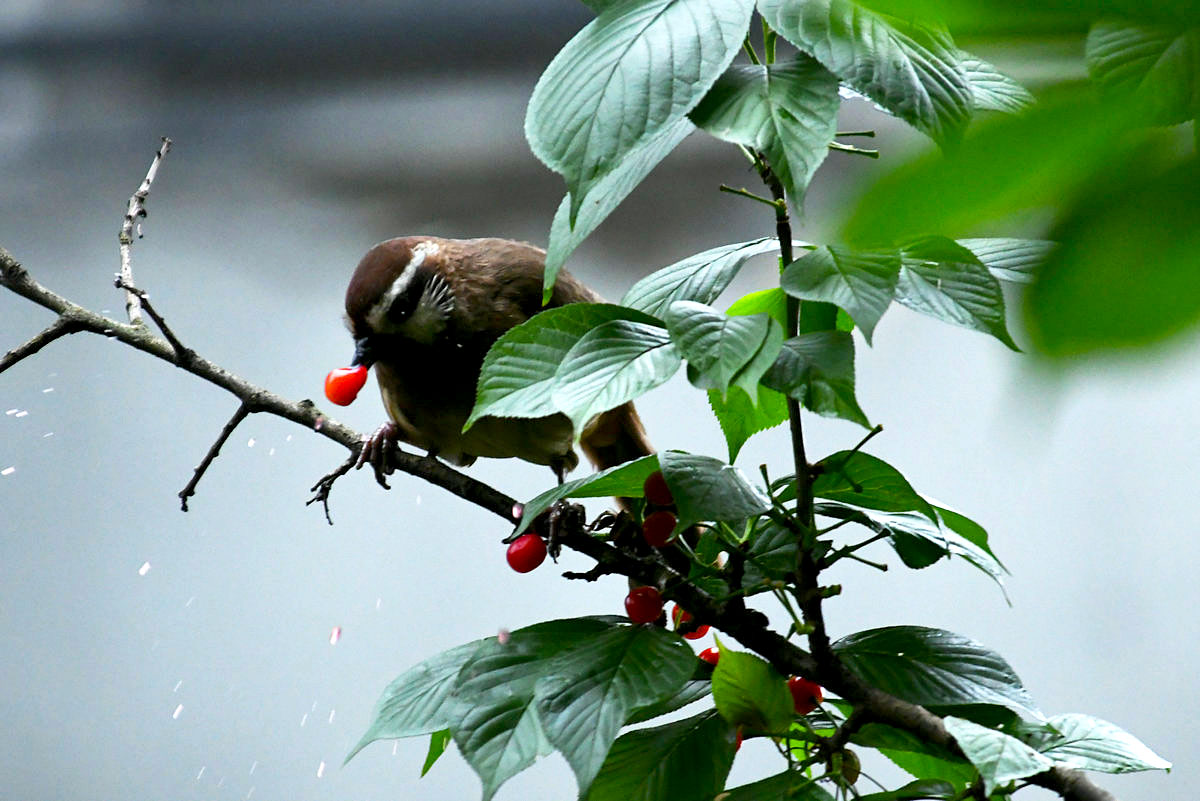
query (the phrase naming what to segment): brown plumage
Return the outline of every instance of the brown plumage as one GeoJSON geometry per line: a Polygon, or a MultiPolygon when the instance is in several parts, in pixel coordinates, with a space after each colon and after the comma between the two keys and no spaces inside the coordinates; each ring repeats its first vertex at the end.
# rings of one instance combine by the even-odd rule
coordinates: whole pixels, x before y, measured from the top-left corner
{"type": "MultiPolygon", "coordinates": [[[[470,465],[477,457],[515,458],[552,467],[560,476],[577,465],[570,420],[561,414],[532,419],[484,417],[463,434],[461,430],[473,406],[480,367],[489,347],[505,332],[540,311],[545,252],[530,245],[503,239],[458,240],[416,236],[388,240],[373,247],[361,260],[348,286],[345,305],[348,323],[357,345],[355,362],[374,366],[385,407],[391,420],[391,430],[383,432],[458,465],[470,465]]],[[[592,419],[581,434],[581,448],[597,468],[606,468],[653,452],[633,404],[627,403],[592,419]]],[[[560,273],[548,306],[600,301],[600,297],[564,271],[560,273]]]]}

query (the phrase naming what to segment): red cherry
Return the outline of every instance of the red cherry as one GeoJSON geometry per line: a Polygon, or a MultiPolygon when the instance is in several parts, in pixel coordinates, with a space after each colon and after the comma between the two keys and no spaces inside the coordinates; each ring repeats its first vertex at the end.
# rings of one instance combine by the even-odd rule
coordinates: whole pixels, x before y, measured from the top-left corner
{"type": "Polygon", "coordinates": [[[526,573],[532,571],[542,564],[547,555],[547,546],[539,535],[528,533],[519,537],[510,544],[507,550],[506,556],[508,563],[513,570],[520,573],[526,573]]]}
{"type": "MultiPolygon", "coordinates": [[[[677,630],[684,624],[688,623],[694,619],[692,615],[680,607],[676,604],[673,608],[672,617],[674,626],[677,630]]],[[[699,639],[706,635],[709,630],[710,626],[706,624],[702,624],[694,630],[682,634],[683,637],[694,640],[699,639]]]]}
{"type": "Polygon", "coordinates": [[[717,666],[720,656],[718,648],[710,647],[703,650],[698,654],[698,658],[714,666],[717,666]]]}
{"type": "Polygon", "coordinates": [[[823,699],[822,688],[816,683],[798,676],[789,677],[787,684],[793,698],[795,712],[799,715],[805,715],[814,710],[823,699]]]}
{"type": "Polygon", "coordinates": [[[326,377],[324,386],[326,396],[332,403],[343,406],[347,406],[353,402],[367,380],[368,368],[362,365],[338,368],[331,371],[326,377]]]}
{"type": "Polygon", "coordinates": [[[674,500],[661,471],[655,471],[648,476],[643,485],[644,496],[649,503],[658,506],[670,506],[674,504],[674,500]]]}
{"type": "Polygon", "coordinates": [[[743,740],[742,728],[738,727],[736,731],[735,748],[735,753],[741,748],[743,740]]]}
{"type": "Polygon", "coordinates": [[[650,546],[662,548],[670,539],[677,522],[676,516],[671,511],[661,510],[648,515],[644,520],[642,530],[644,538],[650,546]]]}
{"type": "Polygon", "coordinates": [[[624,602],[627,616],[635,623],[650,623],[656,621],[662,613],[663,607],[663,601],[659,592],[656,588],[648,586],[641,586],[631,589],[624,602]]]}

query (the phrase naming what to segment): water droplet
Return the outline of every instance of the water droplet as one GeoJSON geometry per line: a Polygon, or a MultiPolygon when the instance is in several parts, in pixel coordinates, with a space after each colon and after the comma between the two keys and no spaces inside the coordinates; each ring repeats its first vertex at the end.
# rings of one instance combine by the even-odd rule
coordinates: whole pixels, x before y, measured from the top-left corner
{"type": "Polygon", "coordinates": [[[172,715],[172,719],[178,719],[181,714],[183,709],[183,705],[179,704],[175,709],[172,715]]]}
{"type": "Polygon", "coordinates": [[[186,602],[185,604],[185,608],[190,608],[196,599],[196,597],[195,596],[191,596],[186,602]]]}
{"type": "Polygon", "coordinates": [[[395,756],[397,755],[398,742],[394,740],[393,745],[392,755],[395,756]]]}
{"type": "Polygon", "coordinates": [[[317,778],[322,778],[325,770],[325,762],[321,761],[318,767],[316,774],[317,778]]]}
{"type": "Polygon", "coordinates": [[[290,434],[288,434],[285,439],[285,441],[290,442],[292,439],[292,435],[290,434]]]}
{"type": "Polygon", "coordinates": [[[15,416],[17,418],[22,418],[29,415],[28,410],[23,410],[16,413],[15,416]]]}
{"type": "Polygon", "coordinates": [[[301,727],[304,727],[307,721],[308,717],[308,713],[305,713],[302,717],[300,724],[301,727]]]}
{"type": "Polygon", "coordinates": [[[330,636],[329,641],[331,645],[336,645],[339,640],[340,640],[342,632],[342,628],[339,626],[335,626],[332,630],[330,636]]]}
{"type": "Polygon", "coordinates": [[[218,781],[217,786],[218,790],[219,789],[223,787],[225,780],[224,776],[218,781]]]}
{"type": "Polygon", "coordinates": [[[375,604],[375,608],[377,612],[380,609],[381,603],[381,597],[377,597],[375,604]]]}
{"type": "Polygon", "coordinates": [[[317,703],[318,702],[314,701],[310,709],[310,712],[315,712],[315,711],[317,707],[317,703]]]}
{"type": "Polygon", "coordinates": [[[181,687],[183,683],[183,682],[182,678],[181,680],[177,681],[176,685],[174,687],[172,692],[177,693],[181,687]]]}
{"type": "Polygon", "coordinates": [[[415,496],[415,501],[416,505],[420,506],[422,502],[422,498],[419,494],[415,496]]]}
{"type": "Polygon", "coordinates": [[[203,776],[206,770],[206,766],[202,766],[196,777],[196,780],[199,781],[203,776]]]}
{"type": "Polygon", "coordinates": [[[10,475],[15,472],[16,469],[15,466],[10,466],[1,470],[0,471],[0,476],[6,476],[10,475]]]}
{"type": "Polygon", "coordinates": [[[19,410],[20,409],[14,408],[8,410],[4,413],[8,416],[11,416],[16,414],[19,410]]]}
{"type": "Polygon", "coordinates": [[[256,788],[252,786],[248,791],[245,797],[248,801],[252,796],[256,788]]]}
{"type": "Polygon", "coordinates": [[[138,572],[139,576],[143,576],[147,575],[151,568],[151,564],[147,561],[139,567],[138,572]]]}
{"type": "Polygon", "coordinates": [[[331,709],[328,720],[328,723],[332,724],[334,720],[335,714],[335,710],[331,709]]]}
{"type": "Polygon", "coordinates": [[[258,764],[257,760],[253,760],[248,776],[249,775],[253,775],[256,769],[258,764]]]}
{"type": "Polygon", "coordinates": [[[48,438],[54,436],[54,432],[48,432],[44,434],[43,433],[43,438],[48,438]]]}
{"type": "Polygon", "coordinates": [[[274,448],[270,448],[268,454],[270,456],[274,456],[276,451],[276,449],[274,448]]]}
{"type": "Polygon", "coordinates": [[[252,437],[248,439],[247,443],[247,447],[252,448],[254,447],[256,442],[255,438],[252,437]]]}
{"type": "Polygon", "coordinates": [[[55,391],[53,387],[47,387],[42,390],[42,393],[45,394],[51,393],[55,391]]]}

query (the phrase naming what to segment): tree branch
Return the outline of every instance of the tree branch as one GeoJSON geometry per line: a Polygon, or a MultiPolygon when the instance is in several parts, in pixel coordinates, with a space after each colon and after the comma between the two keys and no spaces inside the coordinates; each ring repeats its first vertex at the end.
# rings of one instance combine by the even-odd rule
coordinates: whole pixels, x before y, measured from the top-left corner
{"type": "Polygon", "coordinates": [[[120,270],[118,287],[126,284],[126,309],[129,323],[136,325],[141,323],[141,298],[136,291],[129,288],[133,283],[131,260],[131,251],[136,227],[137,237],[141,237],[139,220],[148,216],[145,205],[152,184],[156,177],[158,170],[172,143],[168,137],[162,137],[161,144],[153,159],[145,177],[139,187],[130,198],[119,234],[120,270]]]}
{"type": "Polygon", "coordinates": [[[82,329],[78,321],[67,315],[61,315],[56,321],[44,330],[24,343],[6,353],[0,360],[0,373],[27,357],[32,355],[60,337],[78,332],[82,329]]]}

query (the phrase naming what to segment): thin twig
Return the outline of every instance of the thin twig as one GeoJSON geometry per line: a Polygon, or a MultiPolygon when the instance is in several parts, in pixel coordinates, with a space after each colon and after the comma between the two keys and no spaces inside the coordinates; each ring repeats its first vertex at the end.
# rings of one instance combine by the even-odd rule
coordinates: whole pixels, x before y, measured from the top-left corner
{"type": "Polygon", "coordinates": [[[152,318],[176,353],[176,363],[180,364],[194,356],[194,352],[182,344],[163,318],[157,311],[150,302],[148,293],[136,287],[119,274],[114,282],[116,286],[134,294],[147,314],[152,318]]]}
{"type": "MultiPolygon", "coordinates": [[[[152,184],[156,177],[158,170],[172,143],[169,138],[163,136],[161,143],[141,184],[130,198],[119,234],[120,277],[123,284],[132,285],[133,279],[131,261],[131,251],[136,227],[138,239],[141,235],[139,220],[147,216],[146,201],[152,184]]],[[[141,300],[137,293],[126,288],[126,310],[130,324],[141,324],[141,300]]]]}
{"type": "Polygon", "coordinates": [[[747,198],[767,205],[776,208],[777,206],[776,202],[767,198],[755,194],[743,188],[735,188],[722,183],[719,187],[719,191],[747,198]]]}
{"type": "Polygon", "coordinates": [[[62,315],[52,324],[44,330],[17,347],[7,352],[0,360],[0,373],[24,359],[59,338],[83,330],[82,325],[75,319],[67,315],[62,315]]]}
{"type": "Polygon", "coordinates": [[[254,411],[250,403],[244,401],[238,408],[225,425],[199,465],[194,470],[193,476],[178,496],[181,500],[181,508],[183,512],[188,512],[188,498],[195,494],[195,490],[201,478],[218,455],[222,447],[239,424],[254,411]]]}
{"type": "Polygon", "coordinates": [[[858,148],[854,146],[841,143],[832,140],[828,145],[829,149],[853,154],[875,159],[879,158],[880,154],[878,150],[858,148]]]}

